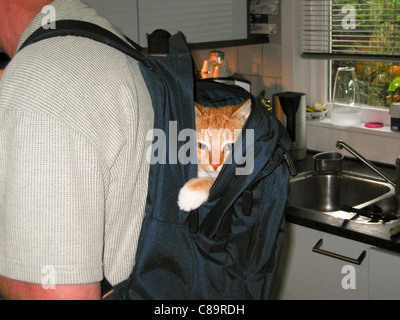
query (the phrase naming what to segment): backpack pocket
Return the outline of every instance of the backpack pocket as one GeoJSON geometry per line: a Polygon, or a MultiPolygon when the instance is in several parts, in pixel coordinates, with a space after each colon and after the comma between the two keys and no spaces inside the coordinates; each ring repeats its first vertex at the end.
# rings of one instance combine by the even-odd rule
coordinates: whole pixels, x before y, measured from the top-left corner
{"type": "Polygon", "coordinates": [[[251,249],[248,254],[245,276],[258,278],[262,274],[273,272],[276,268],[277,255],[280,251],[280,242],[283,234],[284,214],[287,200],[288,188],[289,170],[285,164],[281,163],[266,177],[259,182],[260,186],[256,188],[257,192],[253,197],[259,197],[258,207],[254,213],[257,217],[256,225],[252,236],[253,242],[251,249]]]}

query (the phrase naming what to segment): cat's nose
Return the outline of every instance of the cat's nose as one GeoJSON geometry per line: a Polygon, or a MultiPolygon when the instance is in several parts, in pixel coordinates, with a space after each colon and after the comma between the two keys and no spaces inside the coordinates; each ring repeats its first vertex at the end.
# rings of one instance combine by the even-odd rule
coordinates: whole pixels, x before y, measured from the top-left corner
{"type": "Polygon", "coordinates": [[[216,170],[217,170],[220,165],[221,164],[211,164],[211,165],[215,171],[216,170]]]}

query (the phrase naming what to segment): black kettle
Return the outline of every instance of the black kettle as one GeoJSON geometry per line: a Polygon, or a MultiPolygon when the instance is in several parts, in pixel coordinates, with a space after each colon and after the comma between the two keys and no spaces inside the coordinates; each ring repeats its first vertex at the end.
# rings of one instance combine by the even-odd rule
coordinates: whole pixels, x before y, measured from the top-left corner
{"type": "Polygon", "coordinates": [[[304,93],[294,92],[281,92],[273,95],[272,100],[272,109],[274,114],[287,130],[293,142],[291,153],[293,160],[303,160],[306,156],[307,147],[306,138],[307,140],[306,131],[306,96],[304,93]]]}

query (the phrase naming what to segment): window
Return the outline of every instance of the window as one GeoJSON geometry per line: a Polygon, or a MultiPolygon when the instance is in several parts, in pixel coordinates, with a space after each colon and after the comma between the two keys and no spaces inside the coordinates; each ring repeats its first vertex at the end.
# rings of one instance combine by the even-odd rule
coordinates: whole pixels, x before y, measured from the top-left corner
{"type": "Polygon", "coordinates": [[[307,0],[303,0],[304,29],[303,38],[303,57],[330,59],[329,88],[331,93],[337,68],[343,66],[354,66],[358,77],[361,103],[377,107],[388,107],[395,102],[400,102],[400,0],[307,0]]]}
{"type": "Polygon", "coordinates": [[[357,78],[359,82],[360,102],[363,104],[376,107],[390,107],[391,104],[395,102],[400,102],[400,65],[395,63],[367,61],[347,60],[331,60],[329,85],[330,93],[333,91],[334,80],[336,73],[338,67],[347,66],[351,66],[355,67],[357,78]]]}

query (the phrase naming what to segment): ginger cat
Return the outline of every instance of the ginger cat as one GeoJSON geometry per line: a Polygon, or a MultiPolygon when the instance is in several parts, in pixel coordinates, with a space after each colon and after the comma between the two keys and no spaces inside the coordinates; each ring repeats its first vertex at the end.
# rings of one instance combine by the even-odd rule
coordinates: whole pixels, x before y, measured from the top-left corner
{"type": "Polygon", "coordinates": [[[196,103],[195,104],[196,135],[198,144],[197,148],[198,168],[198,177],[190,180],[183,186],[179,193],[178,204],[181,210],[186,211],[190,211],[196,209],[206,202],[211,188],[230,152],[235,139],[234,130],[241,129],[250,115],[251,107],[251,98],[240,105],[234,106],[212,107],[204,107],[196,103]]]}

